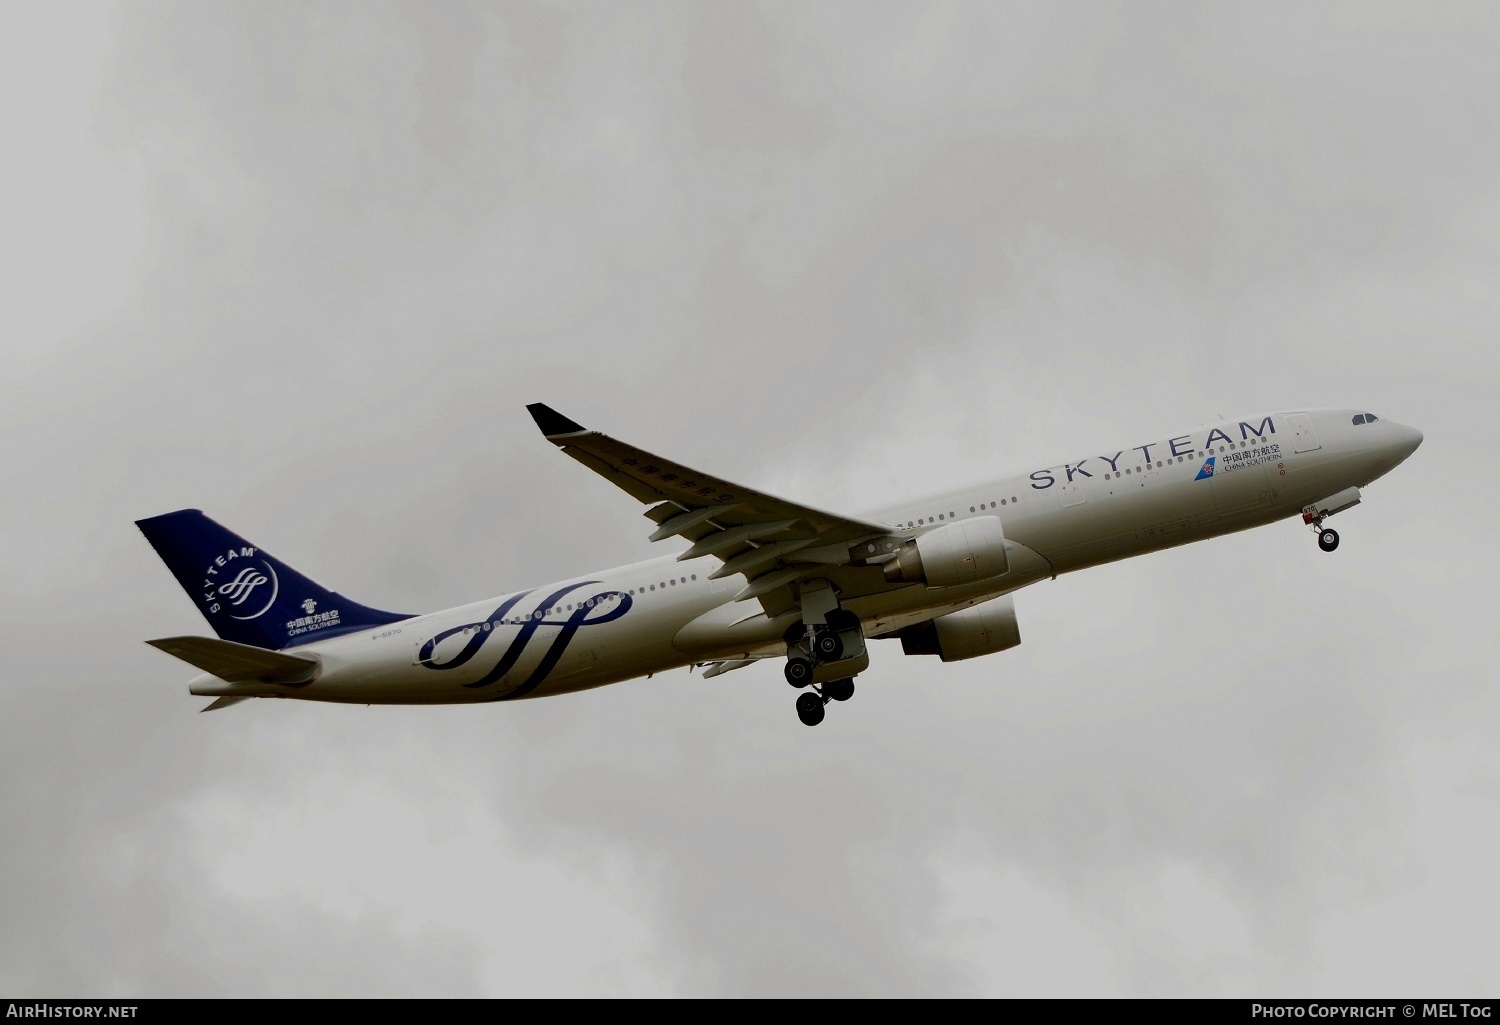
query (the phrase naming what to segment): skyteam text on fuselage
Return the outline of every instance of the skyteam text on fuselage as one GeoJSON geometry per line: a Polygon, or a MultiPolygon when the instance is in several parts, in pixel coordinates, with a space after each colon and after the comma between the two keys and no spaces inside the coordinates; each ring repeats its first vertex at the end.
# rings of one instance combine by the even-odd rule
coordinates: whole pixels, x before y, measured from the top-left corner
{"type": "Polygon", "coordinates": [[[817,725],[829,700],[847,701],[869,660],[868,639],[899,639],[905,654],[933,654],[948,662],[998,652],[1021,643],[1012,593],[1038,580],[1299,515],[1330,553],[1339,541],[1324,519],[1361,502],[1361,490],[1405,460],[1422,442],[1421,432],[1363,411],[1327,409],[1279,412],[1226,421],[1138,445],[1115,446],[1018,475],[853,517],[819,511],[737,485],[584,428],[543,404],[527,407],[548,440],[645,506],[653,542],[676,538],[689,546],[678,553],[424,615],[392,613],[361,605],[324,588],[194,509],[139,520],[137,524],[218,635],[163,638],[147,642],[204,671],[188,685],[192,694],[216,697],[209,710],[257,696],[369,704],[431,704],[513,700],[574,692],[695,664],[710,678],[764,659],[782,659],[802,723],[817,725]]]}

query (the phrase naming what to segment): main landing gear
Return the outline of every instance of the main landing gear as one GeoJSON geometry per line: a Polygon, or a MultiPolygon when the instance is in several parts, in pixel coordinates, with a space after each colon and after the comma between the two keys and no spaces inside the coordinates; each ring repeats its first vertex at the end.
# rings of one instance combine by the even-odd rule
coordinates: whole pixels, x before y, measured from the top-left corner
{"type": "Polygon", "coordinates": [[[830,700],[845,701],[852,697],[855,689],[853,678],[832,681],[799,696],[796,703],[798,717],[804,725],[815,726],[822,722],[825,715],[825,706],[830,700]]]}
{"type": "Polygon", "coordinates": [[[830,701],[847,701],[854,693],[854,676],[868,666],[869,660],[858,618],[845,610],[835,609],[827,613],[823,624],[812,626],[799,622],[787,631],[788,660],[783,672],[789,684],[799,689],[811,686],[812,690],[799,696],[796,703],[798,717],[804,725],[817,726],[825,717],[825,705],[830,701]]]}

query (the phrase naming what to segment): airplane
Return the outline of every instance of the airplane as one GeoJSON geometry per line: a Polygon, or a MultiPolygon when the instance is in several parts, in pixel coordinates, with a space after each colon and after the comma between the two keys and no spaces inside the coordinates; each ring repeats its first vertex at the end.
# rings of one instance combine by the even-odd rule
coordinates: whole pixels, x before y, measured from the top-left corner
{"type": "Polygon", "coordinates": [[[1298,516],[1330,553],[1340,537],[1324,520],[1359,504],[1364,488],[1408,458],[1424,440],[1420,431],[1357,409],[1281,411],[1211,424],[1146,443],[1121,447],[853,517],[817,510],[726,481],[581,426],[543,403],[527,408],[547,440],[645,506],[653,543],[676,538],[683,551],[421,616],[381,611],[328,590],[192,508],[136,521],[138,526],[218,635],[167,637],[146,642],[202,670],[188,692],[216,698],[204,712],[258,697],[368,704],[447,704],[526,699],[575,692],[689,666],[710,678],[769,659],[780,659],[802,724],[817,726],[831,701],[847,701],[870,661],[868,640],[899,640],[903,653],[959,661],[1007,650],[1021,641],[1012,595],[1029,583],[1298,516]]]}

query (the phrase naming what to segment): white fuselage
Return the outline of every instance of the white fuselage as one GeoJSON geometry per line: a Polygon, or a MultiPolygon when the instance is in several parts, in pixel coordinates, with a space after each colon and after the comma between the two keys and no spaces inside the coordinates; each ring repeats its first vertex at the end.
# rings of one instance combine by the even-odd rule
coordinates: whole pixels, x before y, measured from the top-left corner
{"type": "MultiPolygon", "coordinates": [[[[905,586],[844,604],[860,618],[867,636],[884,634],[1008,593],[1040,579],[1292,517],[1342,489],[1366,486],[1406,458],[1422,439],[1416,430],[1384,419],[1357,425],[1353,409],[1276,413],[1211,425],[1142,445],[1109,448],[1052,466],[876,511],[865,517],[906,539],[973,515],[999,516],[1008,546],[1007,573],[962,587],[905,586]]],[[[194,694],[276,696],[340,702],[412,704],[478,702],[550,695],[592,688],[695,663],[783,654],[783,635],[796,614],[768,617],[757,600],[733,601],[743,578],[709,579],[723,563],[712,557],[680,562],[670,555],[308,644],[290,653],[316,655],[322,664],[314,681],[305,685],[229,684],[206,674],[191,683],[194,694]]]]}

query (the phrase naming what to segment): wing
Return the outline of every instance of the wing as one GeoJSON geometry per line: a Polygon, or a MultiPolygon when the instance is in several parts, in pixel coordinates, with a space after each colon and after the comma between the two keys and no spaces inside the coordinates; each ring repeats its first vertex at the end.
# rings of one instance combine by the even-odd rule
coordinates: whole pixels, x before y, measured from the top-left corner
{"type": "Polygon", "coordinates": [[[658,456],[584,427],[538,402],[527,407],[546,439],[645,505],[645,515],[658,525],[649,538],[658,541],[677,536],[692,543],[677,559],[683,561],[711,555],[723,563],[710,578],[743,575],[746,582],[733,600],[758,599],[768,616],[776,616],[800,605],[802,584],[817,578],[828,580],[843,602],[903,586],[888,583],[879,562],[890,556],[904,539],[892,535],[889,527],[823,512],[738,485],[658,456]]]}

